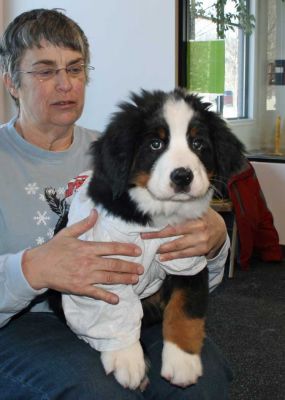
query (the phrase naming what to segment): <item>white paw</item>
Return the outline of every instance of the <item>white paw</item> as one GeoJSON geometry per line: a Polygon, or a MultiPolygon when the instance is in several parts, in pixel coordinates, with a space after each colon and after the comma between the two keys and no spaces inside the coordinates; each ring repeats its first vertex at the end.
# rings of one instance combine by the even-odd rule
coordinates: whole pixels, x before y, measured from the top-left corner
{"type": "Polygon", "coordinates": [[[202,374],[202,368],[201,359],[199,355],[186,353],[173,343],[169,342],[164,342],[162,357],[162,366],[161,375],[173,384],[178,386],[185,387],[190,385],[196,383],[198,379],[202,374]]]}
{"type": "Polygon", "coordinates": [[[134,344],[124,349],[116,351],[106,351],[101,353],[101,360],[103,364],[105,370],[107,374],[113,372],[116,379],[122,386],[126,388],[135,389],[139,387],[145,377],[146,372],[146,368],[143,351],[139,341],[134,344]]]}

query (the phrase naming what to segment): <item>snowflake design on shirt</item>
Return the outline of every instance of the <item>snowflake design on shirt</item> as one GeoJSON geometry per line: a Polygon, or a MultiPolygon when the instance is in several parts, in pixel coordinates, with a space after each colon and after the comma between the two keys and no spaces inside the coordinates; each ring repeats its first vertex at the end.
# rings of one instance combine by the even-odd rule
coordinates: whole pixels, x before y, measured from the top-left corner
{"type": "Polygon", "coordinates": [[[28,195],[36,195],[36,194],[39,189],[39,188],[36,182],[32,183],[29,183],[25,188],[26,191],[28,195]]]}
{"type": "Polygon", "coordinates": [[[64,187],[59,187],[57,190],[57,195],[62,196],[66,195],[65,194],[65,192],[66,188],[64,187]]]}
{"type": "Polygon", "coordinates": [[[45,239],[43,237],[39,236],[40,237],[36,238],[36,243],[37,245],[41,245],[45,243],[45,239]]]}
{"type": "Polygon", "coordinates": [[[47,211],[42,212],[42,213],[39,211],[37,211],[37,216],[33,216],[35,217],[33,218],[36,222],[38,226],[39,225],[42,224],[47,225],[47,221],[51,219],[50,218],[47,214],[47,211]]]}
{"type": "Polygon", "coordinates": [[[40,193],[39,196],[39,200],[45,202],[46,200],[45,195],[42,193],[40,193]]]}
{"type": "Polygon", "coordinates": [[[47,237],[51,239],[54,235],[54,230],[50,228],[49,228],[46,235],[47,235],[47,237]]]}

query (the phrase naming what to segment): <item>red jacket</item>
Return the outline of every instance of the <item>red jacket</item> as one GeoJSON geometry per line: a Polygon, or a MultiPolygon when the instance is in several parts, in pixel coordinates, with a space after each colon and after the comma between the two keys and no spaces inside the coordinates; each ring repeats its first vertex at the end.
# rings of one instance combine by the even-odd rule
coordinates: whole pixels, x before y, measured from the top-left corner
{"type": "Polygon", "coordinates": [[[234,207],[240,246],[240,264],[242,269],[249,268],[251,256],[255,253],[264,261],[282,261],[282,250],[279,244],[279,239],[278,234],[274,226],[272,214],[268,208],[263,194],[253,167],[248,162],[248,167],[242,172],[232,178],[228,185],[229,195],[234,207]]]}

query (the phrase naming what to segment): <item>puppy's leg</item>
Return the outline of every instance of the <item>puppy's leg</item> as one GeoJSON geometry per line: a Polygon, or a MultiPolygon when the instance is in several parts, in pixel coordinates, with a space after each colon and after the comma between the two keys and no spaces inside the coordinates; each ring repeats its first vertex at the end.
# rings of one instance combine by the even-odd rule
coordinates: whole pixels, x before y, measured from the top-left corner
{"type": "Polygon", "coordinates": [[[208,272],[206,268],[198,274],[190,277],[172,276],[167,290],[169,298],[164,312],[163,329],[164,344],[162,358],[162,366],[161,375],[172,383],[184,387],[196,383],[198,379],[202,374],[202,365],[200,355],[205,335],[205,315],[207,306],[208,292],[208,272]]]}
{"type": "Polygon", "coordinates": [[[116,379],[122,386],[126,388],[135,389],[140,386],[143,388],[146,384],[146,367],[144,357],[143,350],[139,341],[126,348],[116,351],[105,351],[101,353],[101,359],[105,370],[107,374],[113,372],[116,379]]]}

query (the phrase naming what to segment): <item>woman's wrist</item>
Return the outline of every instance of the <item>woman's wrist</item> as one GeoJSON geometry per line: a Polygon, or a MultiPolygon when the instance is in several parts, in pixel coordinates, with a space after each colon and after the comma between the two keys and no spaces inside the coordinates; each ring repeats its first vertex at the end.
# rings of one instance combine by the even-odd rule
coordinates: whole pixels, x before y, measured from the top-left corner
{"type": "Polygon", "coordinates": [[[226,241],[227,235],[227,230],[225,222],[222,216],[218,213],[212,209],[210,209],[207,215],[208,223],[208,227],[210,234],[210,249],[206,255],[206,258],[209,259],[215,258],[219,253],[221,249],[226,241]]]}
{"type": "Polygon", "coordinates": [[[45,287],[41,282],[39,271],[39,268],[35,268],[35,261],[37,257],[38,248],[31,248],[33,249],[28,249],[23,253],[22,260],[22,270],[25,277],[30,286],[35,290],[40,290],[45,288],[45,287]]]}

